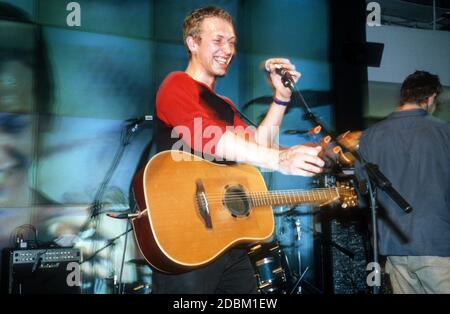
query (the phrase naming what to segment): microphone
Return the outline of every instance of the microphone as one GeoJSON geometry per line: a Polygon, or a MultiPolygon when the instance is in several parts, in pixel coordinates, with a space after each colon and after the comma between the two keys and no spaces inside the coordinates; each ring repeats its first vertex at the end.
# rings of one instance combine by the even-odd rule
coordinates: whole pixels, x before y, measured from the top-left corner
{"type": "Polygon", "coordinates": [[[284,134],[303,134],[316,135],[320,133],[322,129],[323,128],[319,125],[315,127],[308,130],[291,129],[284,131],[284,134]]]}
{"type": "MultiPolygon", "coordinates": [[[[275,72],[282,77],[281,78],[281,79],[284,86],[289,88],[294,89],[295,81],[291,74],[285,69],[280,66],[281,65],[276,65],[275,72]]],[[[266,60],[266,61],[263,66],[266,71],[269,72],[270,72],[270,68],[268,62],[270,60],[266,60]]]]}
{"type": "Polygon", "coordinates": [[[134,132],[135,131],[139,128],[140,125],[148,121],[152,121],[153,120],[153,116],[151,115],[147,115],[137,118],[127,119],[126,121],[128,125],[133,125],[132,131],[134,132]]]}
{"type": "Polygon", "coordinates": [[[282,82],[285,87],[294,88],[295,81],[292,76],[286,69],[277,67],[275,70],[276,73],[281,76],[281,78],[282,82]]]}
{"type": "Polygon", "coordinates": [[[123,219],[138,218],[142,215],[140,211],[139,213],[120,213],[122,214],[116,213],[106,213],[106,215],[112,218],[117,219],[123,219]]]}
{"type": "Polygon", "coordinates": [[[137,118],[133,118],[125,120],[127,123],[132,124],[140,124],[146,121],[151,121],[153,120],[153,116],[151,115],[146,115],[137,118]]]}

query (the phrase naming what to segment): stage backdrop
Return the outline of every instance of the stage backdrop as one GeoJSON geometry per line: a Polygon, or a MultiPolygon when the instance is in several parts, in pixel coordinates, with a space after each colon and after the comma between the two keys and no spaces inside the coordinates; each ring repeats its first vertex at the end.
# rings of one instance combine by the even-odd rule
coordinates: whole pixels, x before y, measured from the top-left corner
{"type": "MultiPolygon", "coordinates": [[[[290,58],[303,75],[298,85],[314,112],[332,127],[333,123],[329,53],[329,8],[326,0],[214,0],[210,1],[158,0],[117,1],[113,0],[76,0],[81,9],[81,26],[67,26],[67,0],[9,0],[0,3],[0,248],[14,247],[17,237],[43,244],[51,241],[63,246],[81,247],[84,259],[82,289],[83,293],[110,293],[114,291],[114,284],[121,276],[129,293],[147,293],[151,286],[151,269],[143,263],[132,235],[117,237],[130,228],[126,221],[111,219],[103,213],[110,210],[127,210],[130,205],[130,182],[143,152],[152,142],[152,122],[130,133],[130,119],[154,114],[155,96],[158,86],[168,73],[175,70],[184,70],[187,64],[187,56],[182,40],[182,23],[185,16],[195,8],[209,4],[221,6],[230,12],[235,20],[238,37],[238,52],[227,76],[218,83],[217,92],[227,96],[257,124],[268,108],[272,94],[260,65],[266,58],[277,56],[290,58]]],[[[314,267],[312,250],[313,236],[312,208],[304,205],[284,214],[286,208],[274,208],[276,220],[276,239],[282,247],[289,261],[289,271],[295,275],[310,266],[305,278],[313,279],[314,267]]],[[[304,134],[312,125],[303,119],[303,108],[293,106],[285,118],[280,139],[281,145],[293,145],[317,139],[304,134]]],[[[302,178],[265,173],[268,186],[274,189],[310,188],[312,181],[302,178]]]]}

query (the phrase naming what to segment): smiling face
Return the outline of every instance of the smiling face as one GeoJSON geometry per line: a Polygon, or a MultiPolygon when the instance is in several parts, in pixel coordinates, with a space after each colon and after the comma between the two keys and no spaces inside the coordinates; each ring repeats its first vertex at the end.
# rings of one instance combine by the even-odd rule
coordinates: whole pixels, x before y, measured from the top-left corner
{"type": "Polygon", "coordinates": [[[12,206],[17,207],[28,206],[30,200],[28,196],[29,191],[29,187],[27,179],[27,167],[32,157],[32,121],[29,115],[8,114],[0,113],[0,207],[12,206]]]}
{"type": "Polygon", "coordinates": [[[232,24],[222,18],[216,17],[205,18],[201,23],[200,30],[200,37],[197,41],[192,37],[187,37],[187,45],[191,53],[191,58],[190,62],[194,65],[197,71],[205,77],[212,78],[224,76],[227,71],[235,52],[236,36],[232,24]]]}

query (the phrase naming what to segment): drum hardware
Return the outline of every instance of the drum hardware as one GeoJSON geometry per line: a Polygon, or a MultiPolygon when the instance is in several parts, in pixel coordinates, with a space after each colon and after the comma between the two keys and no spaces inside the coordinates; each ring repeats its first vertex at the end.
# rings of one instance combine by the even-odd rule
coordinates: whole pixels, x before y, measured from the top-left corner
{"type": "Polygon", "coordinates": [[[289,274],[286,272],[288,269],[288,265],[286,257],[277,242],[273,242],[271,243],[259,244],[251,248],[249,252],[249,256],[255,271],[255,276],[257,283],[258,291],[263,294],[286,294],[288,289],[288,278],[289,274]]]}
{"type": "Polygon", "coordinates": [[[307,266],[304,272],[300,275],[290,292],[290,294],[294,294],[295,293],[300,294],[302,292],[301,287],[301,282],[304,276],[307,272],[309,270],[309,266],[307,266]]]}
{"type": "Polygon", "coordinates": [[[309,291],[306,293],[313,294],[323,294],[323,291],[320,290],[312,284],[306,280],[303,279],[304,275],[306,274],[309,269],[308,265],[305,270],[302,274],[297,280],[290,292],[290,294],[300,294],[305,293],[302,291],[309,291]]]}
{"type": "Polygon", "coordinates": [[[271,269],[272,265],[276,265],[275,260],[273,257],[267,257],[256,262],[256,266],[258,270],[259,288],[262,290],[269,292],[274,292],[279,288],[271,286],[275,283],[275,278],[280,278],[283,282],[286,281],[286,277],[284,271],[280,265],[277,265],[278,267],[271,269]]]}
{"type": "MultiPolygon", "coordinates": [[[[297,217],[294,222],[296,231],[296,241],[300,246],[301,240],[302,232],[300,219],[301,218],[297,217]]],[[[297,251],[298,269],[298,274],[301,274],[302,272],[302,268],[300,248],[298,248],[297,251]]],[[[302,274],[301,278],[303,276],[302,274]]]]}
{"type": "Polygon", "coordinates": [[[294,211],[298,206],[296,205],[288,207],[282,206],[275,207],[274,211],[274,215],[276,216],[280,215],[284,215],[293,213],[294,211]]]}

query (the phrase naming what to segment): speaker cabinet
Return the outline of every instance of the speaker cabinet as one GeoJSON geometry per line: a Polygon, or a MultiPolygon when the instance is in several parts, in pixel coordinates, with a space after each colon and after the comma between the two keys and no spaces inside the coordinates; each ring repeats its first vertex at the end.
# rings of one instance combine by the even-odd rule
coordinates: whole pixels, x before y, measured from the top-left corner
{"type": "Polygon", "coordinates": [[[49,248],[47,249],[4,249],[2,253],[2,276],[1,292],[7,294],[77,294],[81,293],[81,278],[80,269],[81,255],[79,249],[65,248],[49,248]]]}

